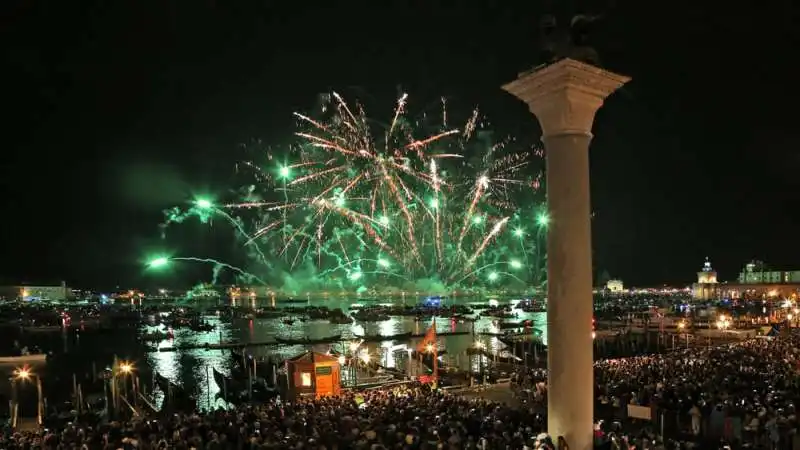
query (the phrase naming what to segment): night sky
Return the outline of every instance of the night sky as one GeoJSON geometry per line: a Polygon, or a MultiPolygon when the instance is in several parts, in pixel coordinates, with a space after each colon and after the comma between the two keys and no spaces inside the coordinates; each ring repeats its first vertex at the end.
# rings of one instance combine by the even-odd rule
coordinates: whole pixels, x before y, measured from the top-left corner
{"type": "MultiPolygon", "coordinates": [[[[233,254],[233,241],[189,225],[183,238],[159,242],[161,211],[200,194],[227,195],[241,143],[257,139],[279,147],[293,141],[292,111],[312,109],[319,94],[334,89],[353,97],[370,97],[386,107],[371,114],[389,114],[398,91],[408,91],[414,109],[446,96],[464,117],[477,104],[499,129],[537,140],[540,127],[524,105],[499,88],[537,63],[538,19],[543,11],[538,1],[432,1],[312,2],[139,0],[135,1],[8,1],[1,2],[3,140],[2,161],[3,226],[0,277],[6,283],[67,281],[72,286],[101,287],[152,283],[141,269],[142,257],[159,247],[198,256],[233,254]]],[[[633,286],[690,283],[708,255],[724,280],[733,279],[745,262],[756,257],[777,268],[800,268],[800,241],[796,240],[800,198],[796,79],[798,31],[791,24],[800,11],[788,0],[760,2],[761,10],[746,9],[747,2],[663,2],[617,1],[607,12],[592,38],[606,68],[634,77],[632,82],[608,100],[596,120],[591,152],[595,266],[633,286]]]]}

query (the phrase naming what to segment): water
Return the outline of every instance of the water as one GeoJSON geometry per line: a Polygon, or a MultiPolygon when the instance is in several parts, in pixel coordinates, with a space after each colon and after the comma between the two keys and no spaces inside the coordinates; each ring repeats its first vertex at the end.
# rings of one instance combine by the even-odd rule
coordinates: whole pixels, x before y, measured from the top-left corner
{"type": "MultiPolygon", "coordinates": [[[[153,326],[143,325],[137,329],[117,330],[112,334],[75,333],[51,334],[39,343],[46,349],[54,352],[55,356],[46,369],[45,382],[50,402],[67,400],[71,392],[72,374],[76,373],[81,384],[90,376],[92,364],[99,369],[110,365],[115,355],[133,363],[142,384],[151,385],[152,370],[197,393],[198,406],[205,408],[221,405],[217,397],[220,390],[210,372],[212,368],[230,375],[232,362],[228,350],[189,349],[167,352],[153,351],[154,342],[144,345],[136,340],[136,336],[154,330],[153,326]]],[[[393,317],[388,321],[372,323],[331,324],[326,321],[296,321],[291,325],[284,324],[282,318],[266,319],[237,319],[232,321],[214,316],[208,316],[203,319],[216,326],[211,332],[196,332],[185,329],[175,330],[174,339],[161,341],[154,345],[159,348],[186,345],[199,345],[224,341],[248,342],[271,341],[277,336],[298,339],[307,337],[312,339],[341,334],[344,345],[356,339],[357,335],[388,335],[410,332],[423,334],[431,324],[430,320],[416,321],[411,317],[393,317]]],[[[443,357],[450,364],[466,369],[470,361],[465,352],[473,342],[472,334],[439,338],[440,349],[448,351],[443,357]]],[[[398,366],[405,354],[404,342],[393,348],[390,342],[367,344],[371,357],[388,367],[398,366]]],[[[307,345],[252,347],[246,350],[258,358],[272,357],[276,362],[296,356],[307,350],[307,345]]],[[[437,332],[472,331],[473,323],[456,323],[447,318],[436,318],[437,332]]],[[[534,327],[543,331],[542,339],[546,342],[545,313],[526,313],[516,309],[517,320],[531,320],[534,327]]],[[[339,308],[346,312],[358,300],[336,299],[312,300],[310,304],[339,308]]],[[[474,323],[475,332],[503,332],[496,325],[496,319],[484,318],[474,323]]],[[[476,336],[492,354],[499,351],[505,346],[494,337],[476,336]]],[[[273,305],[269,301],[249,300],[243,306],[249,308],[273,305]]],[[[479,302],[476,298],[448,300],[448,304],[465,304],[479,302]]],[[[365,305],[403,303],[402,298],[384,302],[359,303],[365,305]]],[[[326,353],[332,345],[313,345],[312,350],[326,353]]],[[[335,344],[337,350],[343,350],[340,344],[335,344]]],[[[281,305],[276,306],[306,306],[302,305],[281,305]]]]}

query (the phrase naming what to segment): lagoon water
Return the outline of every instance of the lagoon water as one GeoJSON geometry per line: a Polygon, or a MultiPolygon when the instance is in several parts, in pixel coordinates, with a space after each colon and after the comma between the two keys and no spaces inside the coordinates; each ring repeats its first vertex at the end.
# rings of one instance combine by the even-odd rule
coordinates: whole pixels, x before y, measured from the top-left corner
{"type": "MultiPolygon", "coordinates": [[[[155,328],[144,324],[137,329],[116,330],[113,334],[67,333],[37,338],[44,349],[53,352],[54,356],[46,369],[44,380],[49,401],[62,401],[69,396],[73,372],[78,374],[78,379],[86,379],[94,367],[101,369],[110,364],[114,356],[132,361],[136,366],[142,385],[151,385],[152,370],[194,391],[201,409],[217,405],[219,389],[209,371],[214,368],[226,374],[230,373],[232,363],[229,350],[191,349],[165,352],[154,350],[153,343],[144,346],[136,337],[155,328]]],[[[174,338],[156,343],[156,347],[160,348],[192,344],[197,345],[227,341],[247,342],[272,341],[277,336],[288,338],[319,338],[341,334],[344,343],[357,339],[358,335],[389,335],[407,332],[425,333],[432,320],[416,321],[411,317],[393,317],[387,321],[373,323],[331,324],[326,321],[296,321],[291,325],[284,324],[282,318],[230,320],[211,315],[203,319],[216,326],[213,331],[199,333],[184,329],[175,330],[174,338]]],[[[469,335],[439,337],[440,348],[447,351],[443,357],[447,362],[465,368],[470,363],[465,351],[473,342],[473,336],[469,335]]],[[[403,364],[398,359],[406,355],[402,346],[395,346],[393,351],[391,342],[368,344],[370,355],[389,368],[403,364]]],[[[295,356],[306,350],[306,345],[251,347],[248,352],[259,358],[270,357],[277,362],[295,356]]],[[[331,298],[309,301],[310,305],[322,305],[347,312],[351,305],[402,304],[404,299],[388,299],[381,301],[361,302],[357,299],[331,298]]],[[[456,323],[447,318],[437,318],[436,325],[438,332],[472,331],[473,323],[456,323]]],[[[532,319],[534,328],[540,329],[545,333],[542,337],[546,344],[545,313],[526,313],[516,310],[518,320],[532,319]]],[[[495,319],[483,318],[474,323],[475,332],[499,332],[495,319]]],[[[246,299],[243,304],[234,302],[233,306],[249,308],[274,305],[269,299],[246,299]]],[[[499,351],[504,345],[495,338],[477,335],[476,339],[481,340],[492,353],[499,351]]],[[[448,300],[448,304],[467,304],[487,301],[471,297],[448,300]]],[[[313,350],[325,352],[332,348],[329,344],[313,346],[313,350]]],[[[220,300],[219,304],[231,304],[229,300],[220,300]]],[[[286,305],[278,303],[277,306],[305,306],[296,304],[286,305]]]]}

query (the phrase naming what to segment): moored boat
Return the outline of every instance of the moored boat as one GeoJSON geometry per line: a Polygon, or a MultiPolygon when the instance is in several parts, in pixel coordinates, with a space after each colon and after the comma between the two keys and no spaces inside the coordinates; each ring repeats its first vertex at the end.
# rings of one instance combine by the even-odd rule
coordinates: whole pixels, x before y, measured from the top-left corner
{"type": "Polygon", "coordinates": [[[298,339],[275,337],[276,342],[286,345],[307,345],[324,344],[333,343],[341,341],[341,334],[335,335],[321,338],[313,339],[306,338],[298,339]]]}

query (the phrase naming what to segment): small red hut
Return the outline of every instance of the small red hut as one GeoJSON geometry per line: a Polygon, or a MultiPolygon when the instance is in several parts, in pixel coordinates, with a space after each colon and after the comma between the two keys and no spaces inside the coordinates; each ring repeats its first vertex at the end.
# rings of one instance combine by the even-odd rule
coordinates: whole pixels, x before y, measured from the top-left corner
{"type": "Polygon", "coordinates": [[[288,394],[292,398],[304,396],[312,396],[317,397],[335,395],[340,394],[341,386],[340,365],[336,357],[315,352],[308,351],[287,361],[287,367],[289,378],[288,394]]]}

